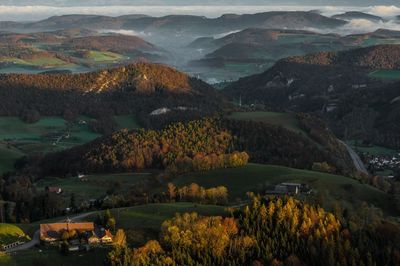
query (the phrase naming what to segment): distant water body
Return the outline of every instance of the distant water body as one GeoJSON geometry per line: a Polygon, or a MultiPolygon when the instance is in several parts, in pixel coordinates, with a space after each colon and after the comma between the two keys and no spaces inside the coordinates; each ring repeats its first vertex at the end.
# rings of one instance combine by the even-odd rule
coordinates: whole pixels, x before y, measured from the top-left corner
{"type": "Polygon", "coordinates": [[[162,16],[175,14],[180,15],[194,15],[210,17],[217,17],[223,14],[249,14],[261,12],[276,11],[303,11],[318,10],[321,14],[329,16],[348,11],[360,11],[385,17],[390,17],[400,15],[400,6],[376,6],[360,7],[338,6],[260,6],[93,6],[65,7],[43,6],[10,6],[0,5],[0,21],[18,21],[39,20],[47,18],[51,16],[71,14],[90,14],[116,16],[131,14],[143,14],[153,16],[162,16]]]}

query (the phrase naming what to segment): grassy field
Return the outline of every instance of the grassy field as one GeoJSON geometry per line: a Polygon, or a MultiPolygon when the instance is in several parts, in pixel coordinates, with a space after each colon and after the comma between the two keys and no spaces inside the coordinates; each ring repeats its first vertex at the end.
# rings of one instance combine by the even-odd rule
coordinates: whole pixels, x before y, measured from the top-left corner
{"type": "Polygon", "coordinates": [[[23,241],[28,240],[23,230],[17,226],[16,225],[0,223],[0,245],[9,244],[19,240],[23,241]]]}
{"type": "Polygon", "coordinates": [[[230,198],[233,202],[236,198],[246,199],[246,192],[252,191],[261,193],[266,185],[275,185],[284,182],[296,182],[309,184],[311,188],[326,195],[327,201],[327,208],[333,201],[342,201],[350,206],[356,207],[362,200],[380,207],[385,210],[390,211],[390,200],[388,195],[381,191],[373,187],[361,183],[353,179],[342,176],[334,175],[311,171],[294,169],[280,166],[253,164],[248,164],[247,166],[239,168],[213,170],[206,172],[201,172],[182,175],[172,182],[176,185],[181,186],[189,184],[193,182],[205,187],[226,186],[228,189],[230,198]]]}
{"type": "Polygon", "coordinates": [[[392,38],[381,38],[369,37],[364,40],[363,41],[362,45],[365,46],[369,46],[385,44],[399,44],[400,42],[400,40],[396,38],[390,39],[392,38]]]}
{"type": "Polygon", "coordinates": [[[17,117],[0,117],[0,174],[5,171],[12,170],[15,160],[27,154],[44,153],[62,150],[78,145],[86,143],[100,136],[101,135],[91,132],[87,124],[69,124],[63,119],[59,117],[43,117],[38,122],[30,124],[23,121],[17,117]]]}
{"type": "Polygon", "coordinates": [[[153,204],[143,205],[122,209],[114,209],[112,212],[116,218],[118,228],[128,229],[147,228],[155,230],[159,230],[163,221],[174,217],[176,213],[196,212],[202,215],[226,215],[224,207],[212,205],[204,205],[192,203],[165,203],[161,204],[153,204]]]}
{"type": "Polygon", "coordinates": [[[303,131],[299,128],[297,118],[292,114],[287,113],[267,112],[233,112],[228,118],[232,119],[243,120],[251,120],[256,121],[263,122],[283,127],[296,132],[303,133],[303,131]]]}
{"type": "Polygon", "coordinates": [[[10,171],[14,169],[14,164],[16,160],[24,156],[24,154],[18,150],[12,147],[8,147],[7,145],[0,142],[0,175],[5,172],[10,171]]]}
{"type": "Polygon", "coordinates": [[[365,153],[376,156],[382,155],[387,156],[397,156],[400,152],[395,150],[384,147],[378,146],[367,146],[369,147],[359,145],[355,145],[355,141],[353,140],[354,141],[349,141],[347,142],[352,148],[358,152],[365,153]]]}
{"type": "Polygon", "coordinates": [[[36,140],[40,139],[43,135],[65,129],[66,127],[66,122],[64,119],[56,117],[44,117],[37,122],[32,124],[26,123],[17,117],[0,117],[0,140],[11,140],[15,139],[36,140]]]}
{"type": "Polygon", "coordinates": [[[379,70],[377,71],[372,72],[368,75],[371,77],[382,79],[400,79],[400,70],[379,70]]]}
{"type": "Polygon", "coordinates": [[[63,196],[68,200],[73,192],[78,203],[83,200],[95,199],[106,196],[109,189],[119,193],[128,193],[130,188],[142,180],[152,175],[151,173],[127,173],[125,174],[92,175],[85,176],[86,181],[81,181],[78,177],[64,178],[60,178],[50,177],[42,179],[36,182],[36,187],[40,190],[44,190],[46,186],[51,186],[63,188],[63,196]]]}
{"type": "Polygon", "coordinates": [[[49,248],[41,247],[41,249],[36,248],[20,251],[14,254],[0,256],[0,265],[5,266],[32,266],[36,265],[47,266],[59,265],[57,266],[77,265],[94,266],[103,265],[107,254],[109,249],[95,249],[85,253],[80,253],[80,252],[67,255],[67,256],[61,254],[56,248],[50,247],[49,248]]]}
{"type": "MultiPolygon", "coordinates": [[[[178,202],[180,203],[171,203],[149,204],[125,208],[113,209],[111,211],[117,221],[116,228],[121,228],[125,230],[127,236],[127,240],[130,245],[136,247],[140,246],[152,239],[158,239],[162,223],[166,220],[173,218],[176,213],[188,213],[195,212],[201,215],[222,216],[230,214],[222,206],[208,205],[204,205],[192,203],[178,202]]],[[[98,215],[102,216],[105,213],[103,212],[98,212],[87,218],[87,220],[95,220],[98,215]]]]}
{"type": "Polygon", "coordinates": [[[46,68],[61,67],[59,66],[66,67],[73,67],[74,65],[72,64],[52,56],[42,56],[37,58],[29,59],[22,59],[14,57],[6,58],[4,58],[0,59],[4,62],[13,62],[14,65],[26,66],[31,67],[46,68]]]}
{"type": "Polygon", "coordinates": [[[140,126],[138,123],[136,118],[132,115],[121,115],[119,116],[114,116],[114,119],[118,125],[120,129],[130,129],[128,130],[140,128],[140,126]]]}
{"type": "Polygon", "coordinates": [[[89,52],[89,54],[88,58],[93,61],[96,62],[101,62],[114,61],[118,61],[124,58],[122,55],[110,52],[106,52],[96,51],[93,50],[89,52]]]}

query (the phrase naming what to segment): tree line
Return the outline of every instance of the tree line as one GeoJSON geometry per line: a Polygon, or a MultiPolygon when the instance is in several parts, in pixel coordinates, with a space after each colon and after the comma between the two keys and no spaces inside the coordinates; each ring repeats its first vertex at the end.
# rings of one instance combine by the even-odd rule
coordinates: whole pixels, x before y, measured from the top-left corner
{"type": "Polygon", "coordinates": [[[109,255],[109,263],[114,266],[121,265],[240,265],[327,265],[331,266],[342,265],[398,265],[400,261],[398,240],[400,236],[400,232],[397,226],[386,223],[380,223],[372,227],[359,227],[355,229],[349,225],[347,220],[336,216],[315,205],[302,202],[289,197],[264,197],[253,196],[252,202],[241,210],[236,210],[231,217],[204,217],[194,213],[178,214],[172,219],[164,222],[161,229],[160,241],[152,240],[138,248],[130,248],[126,246],[116,245],[109,255]]]}
{"type": "Polygon", "coordinates": [[[67,174],[104,172],[133,171],[152,168],[165,169],[174,172],[205,171],[216,168],[237,167],[247,164],[249,157],[245,152],[237,152],[232,145],[232,135],[217,122],[213,119],[205,119],[185,123],[175,123],[161,130],[149,130],[141,129],[130,132],[126,130],[122,130],[84,145],[65,151],[45,156],[37,166],[42,175],[67,174]]]}

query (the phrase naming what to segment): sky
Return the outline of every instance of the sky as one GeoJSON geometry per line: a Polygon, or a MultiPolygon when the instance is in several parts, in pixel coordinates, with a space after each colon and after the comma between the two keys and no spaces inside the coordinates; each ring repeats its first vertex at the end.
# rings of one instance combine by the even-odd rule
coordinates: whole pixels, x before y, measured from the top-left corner
{"type": "Polygon", "coordinates": [[[400,1],[396,0],[200,0],[127,0],[0,0],[0,4],[5,5],[35,5],[58,6],[86,6],[97,5],[101,6],[110,5],[268,5],[272,4],[277,5],[328,5],[353,5],[357,6],[380,5],[394,5],[400,1]]]}
{"type": "Polygon", "coordinates": [[[242,14],[247,13],[254,13],[272,11],[306,11],[318,9],[325,15],[332,15],[351,10],[357,10],[385,17],[390,16],[400,15],[400,0],[200,0],[88,0],[0,0],[0,21],[31,21],[44,19],[54,15],[77,14],[91,14],[115,16],[130,14],[144,14],[154,16],[161,16],[175,14],[180,14],[197,15],[211,17],[217,17],[223,14],[230,13],[242,14]]]}

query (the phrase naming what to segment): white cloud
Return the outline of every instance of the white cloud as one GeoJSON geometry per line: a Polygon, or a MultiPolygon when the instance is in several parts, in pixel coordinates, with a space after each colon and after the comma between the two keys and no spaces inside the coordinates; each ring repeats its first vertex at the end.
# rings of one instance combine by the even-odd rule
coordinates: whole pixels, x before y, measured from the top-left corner
{"type": "Polygon", "coordinates": [[[341,28],[342,32],[363,33],[372,32],[378,29],[383,28],[393,30],[400,30],[400,25],[393,21],[385,21],[373,22],[368,20],[362,19],[353,19],[355,20],[351,20],[348,24],[341,28]]]}
{"type": "Polygon", "coordinates": [[[100,30],[97,32],[102,33],[113,33],[125,35],[134,36],[136,36],[143,35],[133,30],[117,30],[103,29],[105,30],[100,30]]]}
{"type": "Polygon", "coordinates": [[[400,7],[394,6],[374,6],[369,8],[369,12],[376,15],[381,16],[387,17],[390,16],[400,15],[400,7]]]}
{"type": "Polygon", "coordinates": [[[236,31],[232,31],[219,34],[214,35],[213,37],[216,39],[222,38],[228,35],[236,33],[242,31],[240,30],[234,30],[236,31]]]}

